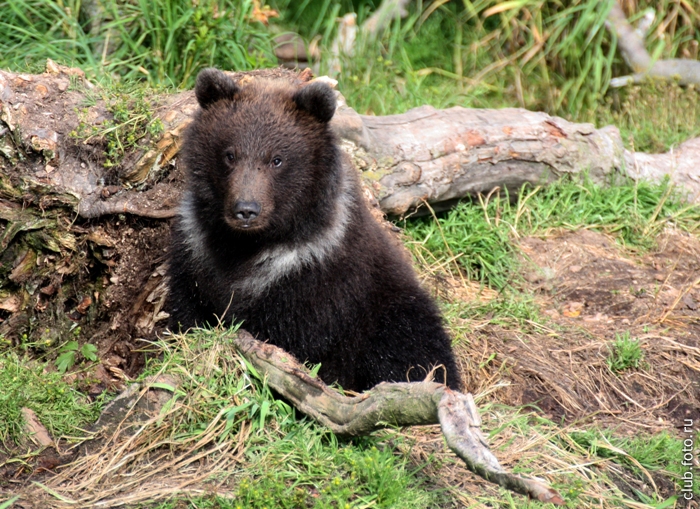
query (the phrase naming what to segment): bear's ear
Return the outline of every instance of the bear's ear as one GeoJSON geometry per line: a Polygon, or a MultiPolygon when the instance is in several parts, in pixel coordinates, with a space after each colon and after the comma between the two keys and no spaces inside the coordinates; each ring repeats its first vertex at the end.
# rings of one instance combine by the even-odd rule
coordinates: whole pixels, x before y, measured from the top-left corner
{"type": "Polygon", "coordinates": [[[224,99],[233,99],[240,89],[228,76],[218,69],[212,68],[206,68],[199,73],[196,80],[195,93],[199,105],[204,109],[206,109],[217,101],[224,99]]]}
{"type": "Polygon", "coordinates": [[[324,123],[330,121],[334,114],[336,109],[336,99],[333,90],[326,84],[320,81],[316,81],[299,89],[294,95],[293,99],[299,109],[305,110],[324,123]]]}

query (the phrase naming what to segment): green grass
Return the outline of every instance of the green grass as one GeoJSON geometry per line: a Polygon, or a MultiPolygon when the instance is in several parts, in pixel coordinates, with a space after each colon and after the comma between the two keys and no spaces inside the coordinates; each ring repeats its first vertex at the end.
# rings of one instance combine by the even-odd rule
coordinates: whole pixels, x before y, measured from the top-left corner
{"type": "Polygon", "coordinates": [[[629,331],[622,334],[616,334],[616,339],[609,347],[609,353],[607,359],[607,364],[611,371],[618,373],[630,369],[635,369],[643,367],[644,353],[638,340],[630,337],[629,331]]]}
{"type": "MultiPolygon", "coordinates": [[[[452,322],[457,318],[463,323],[473,323],[474,321],[487,320],[489,324],[502,326],[506,328],[516,328],[522,332],[533,332],[539,325],[546,321],[540,311],[540,307],[531,295],[525,294],[519,294],[511,289],[503,289],[496,298],[483,302],[479,301],[467,302],[460,301],[443,305],[443,313],[448,324],[452,322]]],[[[456,341],[461,337],[467,337],[472,331],[468,329],[462,333],[453,332],[456,341]]]]}
{"type": "MultiPolygon", "coordinates": [[[[682,477],[684,469],[679,460],[682,456],[683,440],[673,436],[665,431],[654,434],[643,433],[632,437],[619,437],[609,430],[590,430],[572,432],[568,436],[579,446],[593,456],[613,459],[619,464],[624,465],[634,471],[643,474],[642,470],[668,472],[677,483],[682,477]]],[[[700,484],[695,483],[695,493],[700,493],[700,484]]]]}
{"type": "Polygon", "coordinates": [[[208,66],[217,66],[225,69],[242,70],[275,64],[270,35],[262,24],[250,20],[253,4],[252,0],[235,1],[231,0],[192,2],[187,0],[126,2],[115,0],[92,3],[92,8],[78,0],[55,1],[49,0],[8,0],[0,3],[0,30],[5,35],[0,41],[0,67],[37,72],[42,68],[46,58],[52,58],[60,63],[82,67],[92,79],[102,80],[109,77],[118,77],[169,86],[192,86],[198,70],[208,66]]]}
{"type": "Polygon", "coordinates": [[[622,245],[629,249],[643,251],[653,247],[658,235],[668,225],[696,232],[700,223],[700,208],[686,204],[680,200],[669,183],[654,184],[643,182],[624,181],[614,185],[599,185],[585,178],[580,181],[564,179],[542,188],[524,187],[512,202],[508,194],[492,196],[489,200],[465,201],[438,218],[426,217],[404,223],[412,248],[424,250],[431,254],[434,262],[444,264],[453,259],[469,279],[480,281],[500,290],[518,282],[518,263],[513,242],[518,236],[533,235],[545,235],[552,230],[588,228],[614,235],[622,245]]]}
{"type": "Polygon", "coordinates": [[[19,356],[9,350],[0,354],[0,442],[8,445],[19,444],[24,434],[23,427],[24,422],[20,410],[25,406],[35,412],[39,420],[47,429],[54,440],[64,436],[81,436],[85,427],[95,421],[100,414],[103,397],[92,403],[74,387],[63,379],[62,375],[52,370],[51,366],[44,363],[19,356]]]}
{"type": "Polygon", "coordinates": [[[696,86],[682,87],[675,82],[667,83],[656,81],[650,81],[642,85],[635,85],[623,90],[611,90],[606,96],[602,104],[595,110],[595,118],[588,119],[600,125],[612,124],[619,128],[623,139],[627,146],[635,150],[653,153],[660,153],[687,140],[700,135],[700,94],[696,86]]]}
{"type": "Polygon", "coordinates": [[[367,438],[350,442],[341,442],[332,434],[311,423],[302,422],[289,429],[272,443],[251,448],[248,455],[250,461],[236,491],[236,502],[230,506],[255,508],[272,507],[286,508],[303,507],[392,507],[413,508],[434,507],[444,503],[443,496],[422,486],[423,482],[416,474],[422,469],[411,466],[406,457],[396,454],[392,444],[380,438],[367,438]]]}
{"type": "Polygon", "coordinates": [[[0,504],[0,509],[6,509],[11,508],[15,501],[19,499],[19,496],[15,496],[1,503],[0,504]]]}

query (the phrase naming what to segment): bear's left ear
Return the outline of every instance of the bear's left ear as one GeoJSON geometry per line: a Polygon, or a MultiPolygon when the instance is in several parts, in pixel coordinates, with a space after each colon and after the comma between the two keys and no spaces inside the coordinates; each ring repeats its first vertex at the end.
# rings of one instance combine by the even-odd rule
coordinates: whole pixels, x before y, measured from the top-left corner
{"type": "Polygon", "coordinates": [[[217,69],[213,68],[206,68],[199,73],[196,80],[195,93],[199,105],[204,109],[206,109],[217,101],[224,99],[233,99],[240,89],[229,76],[217,69]]]}
{"type": "Polygon", "coordinates": [[[305,110],[324,123],[330,121],[334,114],[336,109],[336,99],[333,90],[325,83],[318,81],[302,87],[294,94],[293,99],[299,109],[305,110]]]}

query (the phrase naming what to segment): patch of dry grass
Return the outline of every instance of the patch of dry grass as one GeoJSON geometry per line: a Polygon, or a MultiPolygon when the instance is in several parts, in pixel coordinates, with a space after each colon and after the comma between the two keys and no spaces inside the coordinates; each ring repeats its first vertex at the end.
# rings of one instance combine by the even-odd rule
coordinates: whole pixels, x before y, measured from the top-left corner
{"type": "Polygon", "coordinates": [[[165,354],[172,360],[159,366],[154,379],[140,387],[127,412],[117,413],[119,420],[101,425],[91,441],[72,446],[87,449],[87,453],[66,466],[40,486],[50,495],[52,507],[66,506],[80,508],[123,506],[154,501],[180,494],[204,494],[203,481],[209,481],[205,490],[215,489],[240,463],[252,430],[257,427],[248,415],[236,416],[235,408],[243,405],[255,385],[244,363],[227,342],[208,342],[194,346],[183,336],[173,336],[174,343],[159,342],[158,346],[170,351],[165,354]],[[149,391],[154,388],[167,393],[165,404],[143,401],[153,397],[149,391]],[[214,385],[220,385],[218,396],[213,391],[214,385]],[[222,480],[211,483],[216,475],[222,480]]]}

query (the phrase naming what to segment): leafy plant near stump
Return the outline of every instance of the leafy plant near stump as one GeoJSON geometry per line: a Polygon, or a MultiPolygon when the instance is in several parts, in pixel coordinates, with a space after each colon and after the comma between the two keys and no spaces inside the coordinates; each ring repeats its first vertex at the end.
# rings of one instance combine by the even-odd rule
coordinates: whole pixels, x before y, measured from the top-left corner
{"type": "Polygon", "coordinates": [[[19,442],[23,432],[23,420],[20,409],[27,407],[35,411],[40,422],[45,425],[50,435],[55,438],[65,435],[79,435],[79,430],[95,420],[99,415],[104,397],[91,402],[66,381],[61,374],[54,371],[43,362],[30,360],[26,357],[21,357],[10,351],[0,353],[0,445],[19,442]]]}
{"type": "Polygon", "coordinates": [[[69,369],[75,365],[78,354],[87,360],[94,362],[97,361],[97,346],[86,342],[81,348],[77,341],[73,340],[65,344],[60,350],[61,354],[57,358],[55,362],[57,368],[60,373],[64,373],[69,369]]]}

